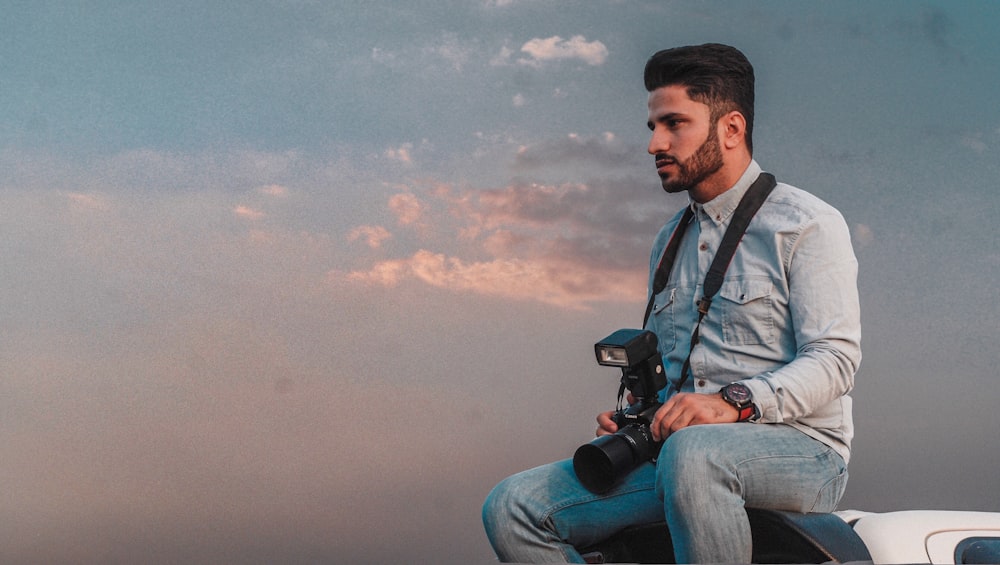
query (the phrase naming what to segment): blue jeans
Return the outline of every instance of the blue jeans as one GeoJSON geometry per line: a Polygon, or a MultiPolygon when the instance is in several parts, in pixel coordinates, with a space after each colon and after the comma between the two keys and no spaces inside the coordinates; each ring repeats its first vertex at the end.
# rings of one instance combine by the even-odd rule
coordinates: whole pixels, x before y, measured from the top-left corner
{"type": "Polygon", "coordinates": [[[670,531],[677,563],[749,563],[751,559],[751,533],[744,506],[804,512],[831,512],[836,508],[847,483],[847,466],[834,450],[786,425],[737,423],[693,426],[672,434],[664,444],[656,463],[644,463],[610,490],[599,496],[588,491],[578,482],[570,459],[532,469],[509,477],[495,487],[484,504],[483,519],[488,538],[501,562],[583,562],[578,550],[610,537],[628,526],[666,520],[670,531]]]}

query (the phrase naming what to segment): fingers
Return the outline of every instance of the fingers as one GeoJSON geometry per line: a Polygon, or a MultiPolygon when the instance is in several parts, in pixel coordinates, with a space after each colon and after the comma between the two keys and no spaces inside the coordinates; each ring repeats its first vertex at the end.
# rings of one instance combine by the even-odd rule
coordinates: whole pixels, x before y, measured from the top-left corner
{"type": "Polygon", "coordinates": [[[665,440],[670,434],[690,425],[690,416],[687,410],[684,409],[684,405],[674,400],[678,397],[675,396],[657,411],[650,425],[651,432],[654,440],[659,441],[665,440]]]}
{"type": "Polygon", "coordinates": [[[602,413],[597,416],[598,427],[596,431],[596,436],[600,437],[600,436],[612,434],[619,430],[612,418],[614,411],[608,411],[602,413]]]}
{"type": "Polygon", "coordinates": [[[732,422],[736,420],[731,413],[735,410],[718,395],[711,395],[691,393],[679,393],[670,398],[655,414],[650,426],[653,438],[657,441],[662,441],[671,434],[684,428],[693,425],[732,422]]]}

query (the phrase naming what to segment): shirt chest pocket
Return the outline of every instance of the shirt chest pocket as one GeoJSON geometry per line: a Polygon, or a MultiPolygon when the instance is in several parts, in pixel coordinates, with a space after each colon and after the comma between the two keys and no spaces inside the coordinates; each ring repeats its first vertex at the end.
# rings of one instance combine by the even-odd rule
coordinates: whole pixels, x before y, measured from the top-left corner
{"type": "Polygon", "coordinates": [[[658,341],[658,348],[663,355],[675,348],[676,338],[676,325],[674,320],[677,289],[671,288],[662,292],[655,297],[651,320],[653,326],[652,328],[657,335],[658,341]]]}
{"type": "Polygon", "coordinates": [[[768,344],[775,342],[774,309],[772,302],[773,284],[768,277],[741,277],[724,282],[719,292],[722,320],[723,338],[728,343],[738,345],[768,344]]]}

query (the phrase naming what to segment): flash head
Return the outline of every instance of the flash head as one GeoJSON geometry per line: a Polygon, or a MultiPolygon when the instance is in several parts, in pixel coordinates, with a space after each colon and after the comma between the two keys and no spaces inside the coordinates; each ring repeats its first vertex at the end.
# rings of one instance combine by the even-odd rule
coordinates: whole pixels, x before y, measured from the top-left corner
{"type": "Polygon", "coordinates": [[[648,330],[622,329],[617,331],[595,344],[595,352],[598,364],[605,366],[610,366],[626,368],[631,367],[651,357],[657,353],[657,339],[654,333],[648,330]]]}

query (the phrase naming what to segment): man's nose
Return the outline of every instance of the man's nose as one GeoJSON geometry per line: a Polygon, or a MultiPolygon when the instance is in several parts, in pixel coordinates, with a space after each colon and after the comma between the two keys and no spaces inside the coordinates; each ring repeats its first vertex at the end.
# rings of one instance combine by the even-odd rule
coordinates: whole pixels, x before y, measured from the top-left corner
{"type": "Polygon", "coordinates": [[[659,153],[667,153],[669,149],[669,142],[666,138],[666,136],[656,130],[654,130],[651,135],[647,150],[650,155],[655,155],[659,153]]]}

